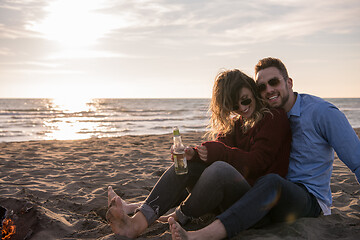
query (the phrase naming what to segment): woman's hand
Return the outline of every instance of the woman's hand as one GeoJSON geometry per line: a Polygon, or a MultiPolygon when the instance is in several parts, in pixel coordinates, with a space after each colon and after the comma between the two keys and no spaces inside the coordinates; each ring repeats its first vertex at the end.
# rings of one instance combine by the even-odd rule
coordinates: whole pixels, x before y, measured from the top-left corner
{"type": "Polygon", "coordinates": [[[203,161],[207,161],[208,152],[206,146],[200,145],[202,146],[198,146],[197,149],[197,151],[201,160],[203,161]]]}
{"type": "Polygon", "coordinates": [[[187,160],[190,160],[194,157],[195,153],[194,149],[190,147],[187,146],[185,149],[185,156],[187,160]]]}
{"type": "MultiPolygon", "coordinates": [[[[187,160],[191,160],[194,157],[195,153],[194,149],[188,146],[184,149],[185,153],[185,156],[187,160]]],[[[171,153],[171,160],[174,161],[173,156],[174,150],[173,152],[173,147],[172,145],[170,149],[171,153]]]]}

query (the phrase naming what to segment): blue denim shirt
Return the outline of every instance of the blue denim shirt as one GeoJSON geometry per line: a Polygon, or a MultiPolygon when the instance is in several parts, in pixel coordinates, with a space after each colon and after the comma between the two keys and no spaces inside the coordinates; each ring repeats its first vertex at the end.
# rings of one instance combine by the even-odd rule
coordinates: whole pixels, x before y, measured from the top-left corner
{"type": "Polygon", "coordinates": [[[332,104],[320,98],[306,94],[299,94],[295,93],[297,97],[296,101],[291,110],[287,113],[289,118],[292,132],[292,142],[288,174],[287,179],[291,181],[304,184],[309,191],[316,197],[325,215],[331,214],[330,208],[332,203],[332,199],[330,185],[330,180],[333,167],[334,155],[334,149],[338,156],[351,171],[355,173],[358,182],[360,182],[360,142],[358,137],[343,113],[332,104]]]}

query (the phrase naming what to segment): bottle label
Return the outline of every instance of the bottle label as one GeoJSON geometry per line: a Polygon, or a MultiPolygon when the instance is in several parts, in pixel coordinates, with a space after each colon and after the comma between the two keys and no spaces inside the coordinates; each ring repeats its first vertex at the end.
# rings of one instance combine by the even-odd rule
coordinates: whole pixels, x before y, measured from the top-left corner
{"type": "Polygon", "coordinates": [[[176,154],[175,152],[173,155],[175,167],[175,172],[178,174],[186,174],[188,171],[187,165],[187,161],[185,156],[184,153],[176,154]]]}
{"type": "Polygon", "coordinates": [[[179,129],[174,129],[173,131],[173,135],[176,136],[180,136],[180,134],[179,129]]]}

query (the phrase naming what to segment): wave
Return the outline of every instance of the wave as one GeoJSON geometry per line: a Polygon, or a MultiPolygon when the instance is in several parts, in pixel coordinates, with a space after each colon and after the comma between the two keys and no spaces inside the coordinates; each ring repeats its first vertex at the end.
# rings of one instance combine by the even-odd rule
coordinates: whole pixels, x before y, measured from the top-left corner
{"type": "MultiPolygon", "coordinates": [[[[84,105],[84,108],[69,110],[72,106],[62,108],[53,101],[46,99],[0,99],[0,141],[23,141],[45,139],[55,139],[67,137],[70,139],[89,137],[106,137],[126,135],[142,135],[171,133],[173,126],[179,126],[181,132],[200,131],[206,131],[207,126],[210,115],[208,111],[209,99],[94,99],[84,105]]],[[[360,109],[360,99],[331,99],[333,103],[343,111],[348,118],[353,127],[360,127],[359,113],[360,109]]]]}

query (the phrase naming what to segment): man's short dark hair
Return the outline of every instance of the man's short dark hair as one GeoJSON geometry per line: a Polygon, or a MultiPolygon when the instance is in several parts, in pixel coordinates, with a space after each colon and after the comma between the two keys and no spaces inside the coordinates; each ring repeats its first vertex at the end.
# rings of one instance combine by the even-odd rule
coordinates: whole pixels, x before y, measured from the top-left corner
{"type": "Polygon", "coordinates": [[[268,57],[260,60],[259,61],[256,65],[255,68],[255,75],[261,70],[271,67],[274,67],[278,69],[286,82],[287,78],[288,80],[288,74],[287,70],[285,66],[280,59],[269,57],[268,57]]]}

